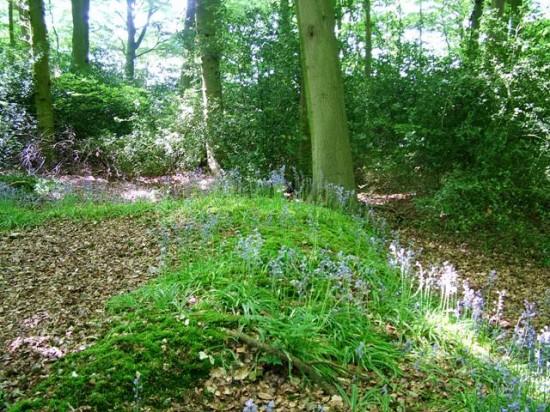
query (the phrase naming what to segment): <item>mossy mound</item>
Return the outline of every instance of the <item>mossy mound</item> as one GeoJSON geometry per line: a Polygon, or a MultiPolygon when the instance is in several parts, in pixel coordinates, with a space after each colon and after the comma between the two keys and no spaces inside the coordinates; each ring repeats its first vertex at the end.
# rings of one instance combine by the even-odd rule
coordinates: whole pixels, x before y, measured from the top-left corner
{"type": "Polygon", "coordinates": [[[85,406],[97,410],[105,411],[116,410],[128,410],[134,407],[167,407],[172,400],[183,399],[188,388],[193,386],[196,381],[206,376],[212,365],[210,358],[203,359],[200,353],[223,343],[223,335],[195,322],[188,324],[166,314],[158,314],[152,317],[149,312],[146,319],[134,314],[125,314],[119,325],[107,336],[85,351],[68,355],[56,365],[55,373],[37,388],[33,398],[16,404],[10,411],[43,410],[68,411],[72,408],[85,406]]]}

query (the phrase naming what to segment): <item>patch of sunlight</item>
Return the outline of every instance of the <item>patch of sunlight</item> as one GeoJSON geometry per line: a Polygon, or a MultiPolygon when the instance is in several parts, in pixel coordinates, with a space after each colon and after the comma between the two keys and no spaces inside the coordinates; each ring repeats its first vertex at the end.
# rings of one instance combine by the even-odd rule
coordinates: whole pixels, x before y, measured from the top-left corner
{"type": "Polygon", "coordinates": [[[160,198],[157,190],[153,190],[143,189],[129,189],[122,193],[121,196],[124,200],[133,201],[145,200],[153,202],[157,202],[160,198]]]}
{"type": "Polygon", "coordinates": [[[505,366],[508,370],[513,371],[518,374],[523,382],[528,382],[533,394],[547,396],[550,392],[550,374],[540,371],[533,370],[531,363],[532,359],[528,361],[507,351],[502,351],[504,347],[501,345],[497,348],[490,343],[480,344],[474,321],[463,321],[457,322],[450,319],[445,313],[433,311],[426,314],[425,319],[430,326],[434,329],[438,336],[457,343],[468,349],[469,353],[484,363],[494,365],[498,368],[505,366]]]}
{"type": "Polygon", "coordinates": [[[447,315],[440,312],[433,311],[426,314],[425,318],[428,324],[434,328],[438,335],[461,344],[465,347],[469,349],[472,354],[480,358],[487,359],[490,357],[491,349],[488,345],[484,345],[480,344],[477,337],[477,333],[473,325],[473,321],[469,322],[464,321],[458,322],[451,321],[447,315]]]}

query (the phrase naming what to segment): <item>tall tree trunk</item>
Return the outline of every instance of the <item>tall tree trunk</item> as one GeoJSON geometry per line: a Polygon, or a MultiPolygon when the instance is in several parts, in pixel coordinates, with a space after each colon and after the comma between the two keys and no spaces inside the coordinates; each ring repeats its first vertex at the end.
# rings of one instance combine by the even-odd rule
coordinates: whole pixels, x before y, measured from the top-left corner
{"type": "Polygon", "coordinates": [[[137,51],[135,36],[136,36],[135,17],[135,0],[126,0],[127,6],[126,10],[127,14],[126,20],[127,36],[127,40],[125,54],[125,76],[127,80],[133,80],[135,76],[135,69],[136,49],[137,51]]]}
{"type": "Polygon", "coordinates": [[[20,37],[21,42],[26,46],[30,48],[31,46],[31,32],[29,10],[29,4],[28,0],[20,0],[15,2],[15,6],[18,12],[19,19],[20,37]]]}
{"type": "Polygon", "coordinates": [[[509,0],[510,8],[510,34],[513,35],[517,28],[521,19],[521,12],[522,0],[509,0]]]}
{"type": "Polygon", "coordinates": [[[419,40],[419,46],[422,51],[423,48],[423,36],[424,16],[424,7],[423,0],[418,0],[419,6],[419,20],[418,24],[419,40]]]}
{"type": "Polygon", "coordinates": [[[496,10],[498,17],[503,18],[504,16],[504,11],[506,0],[492,0],[491,3],[491,7],[496,10]]]}
{"type": "Polygon", "coordinates": [[[488,56],[500,56],[502,51],[499,46],[506,38],[507,34],[507,29],[504,24],[506,20],[505,10],[506,0],[491,0],[491,8],[496,16],[497,20],[492,20],[489,29],[487,47],[489,53],[488,56]]]}
{"type": "Polygon", "coordinates": [[[72,0],[72,16],[73,22],[72,45],[72,57],[71,70],[74,72],[81,72],[86,71],[89,67],[89,8],[90,0],[72,0]]]}
{"type": "Polygon", "coordinates": [[[336,186],[355,193],[355,186],[344,97],[344,90],[338,55],[338,49],[334,31],[335,13],[332,0],[297,0],[297,10],[308,113],[312,143],[313,197],[318,198],[325,196],[332,202],[336,200],[337,193],[336,186]]]}
{"type": "Polygon", "coordinates": [[[35,100],[38,130],[42,137],[41,149],[45,157],[45,163],[47,167],[54,165],[54,154],[53,150],[54,136],[54,127],[53,104],[50,86],[49,57],[49,46],[45,21],[44,6],[43,0],[28,0],[31,29],[32,50],[34,59],[33,72],[33,77],[35,89],[35,100]]]}
{"type": "Polygon", "coordinates": [[[220,47],[216,32],[216,28],[219,14],[221,10],[221,4],[220,0],[196,0],[196,14],[197,38],[200,49],[201,59],[201,67],[203,106],[207,132],[205,146],[207,166],[213,174],[219,174],[221,170],[213,150],[212,145],[217,125],[221,119],[223,111],[222,88],[220,66],[220,47]]]}
{"type": "Polygon", "coordinates": [[[299,149],[298,163],[300,170],[305,172],[311,170],[312,164],[312,152],[310,128],[309,127],[308,110],[305,86],[305,80],[302,74],[300,85],[300,131],[301,137],[299,149]]]}
{"type": "Polygon", "coordinates": [[[9,30],[9,36],[10,46],[13,47],[15,46],[15,32],[14,11],[14,0],[8,0],[8,8],[9,30]]]}
{"type": "Polygon", "coordinates": [[[470,18],[470,32],[469,43],[467,48],[469,57],[470,56],[473,60],[477,54],[477,51],[479,47],[479,37],[480,31],[481,19],[483,12],[484,4],[484,0],[474,0],[474,6],[470,18]]]}
{"type": "Polygon", "coordinates": [[[188,0],[187,4],[186,15],[183,32],[183,62],[180,80],[180,89],[182,97],[186,90],[192,88],[193,81],[192,70],[195,53],[195,27],[196,21],[195,17],[196,13],[196,0],[188,0]]]}
{"type": "Polygon", "coordinates": [[[146,34],[151,18],[154,13],[152,5],[150,3],[148,12],[147,21],[141,29],[140,35],[136,38],[137,30],[135,23],[135,14],[136,0],[126,0],[127,7],[126,9],[127,15],[126,19],[127,37],[127,42],[125,46],[125,76],[127,80],[133,80],[135,77],[135,61],[137,56],[137,52],[146,34]]]}
{"type": "Polygon", "coordinates": [[[373,61],[372,52],[372,28],[371,5],[371,0],[363,0],[363,4],[365,20],[365,75],[368,83],[372,74],[372,59],[373,61]]]}

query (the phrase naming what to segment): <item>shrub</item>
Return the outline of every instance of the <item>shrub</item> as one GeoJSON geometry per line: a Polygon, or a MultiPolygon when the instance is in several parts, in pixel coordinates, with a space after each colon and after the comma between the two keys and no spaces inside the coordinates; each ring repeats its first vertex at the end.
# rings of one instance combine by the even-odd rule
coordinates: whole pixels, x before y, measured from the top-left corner
{"type": "Polygon", "coordinates": [[[113,84],[104,83],[91,76],[80,77],[73,74],[63,74],[54,80],[53,92],[56,120],[60,128],[70,128],[76,135],[77,139],[88,137],[97,137],[105,133],[111,133],[118,136],[131,133],[137,119],[145,114],[149,108],[150,104],[148,100],[146,91],[119,81],[113,84]]]}

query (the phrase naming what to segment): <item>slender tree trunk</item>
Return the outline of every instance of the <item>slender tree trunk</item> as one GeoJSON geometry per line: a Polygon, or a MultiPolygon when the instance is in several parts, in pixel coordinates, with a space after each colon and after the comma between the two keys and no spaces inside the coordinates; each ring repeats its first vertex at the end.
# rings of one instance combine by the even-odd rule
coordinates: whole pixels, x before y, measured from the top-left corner
{"type": "Polygon", "coordinates": [[[53,154],[54,128],[53,104],[50,86],[49,57],[49,46],[45,21],[44,5],[43,0],[28,0],[31,29],[32,48],[34,60],[33,71],[33,77],[35,89],[35,100],[38,130],[42,137],[41,149],[45,157],[45,162],[46,166],[53,166],[55,160],[53,154]]]}
{"type": "Polygon", "coordinates": [[[149,4],[149,8],[146,22],[142,28],[140,33],[136,39],[137,31],[135,23],[135,14],[136,0],[126,0],[127,7],[126,9],[127,15],[126,19],[127,33],[127,42],[125,46],[125,75],[126,79],[132,81],[135,77],[135,61],[138,56],[137,52],[147,32],[151,17],[155,13],[152,4],[149,4]]]}
{"type": "Polygon", "coordinates": [[[8,8],[9,30],[9,36],[10,46],[13,47],[15,46],[15,33],[14,12],[14,0],[8,0],[8,8]]]}
{"type": "Polygon", "coordinates": [[[208,167],[213,174],[219,174],[221,170],[214,153],[212,146],[217,125],[221,119],[223,111],[222,88],[220,66],[220,48],[216,33],[216,27],[219,14],[221,10],[221,4],[220,0],[196,0],[196,13],[197,37],[201,55],[201,63],[203,106],[206,123],[207,135],[205,144],[206,158],[208,167]]]}
{"type": "Polygon", "coordinates": [[[504,16],[504,11],[506,0],[492,0],[491,5],[491,7],[497,11],[497,13],[498,17],[503,18],[504,16]]]}
{"type": "MultiPolygon", "coordinates": [[[[300,86],[299,95],[300,99],[299,128],[300,139],[298,149],[297,163],[300,171],[307,173],[311,170],[311,159],[312,153],[307,108],[305,86],[305,81],[302,73],[300,77],[300,86]]],[[[280,0],[279,36],[286,45],[295,40],[295,36],[292,30],[291,20],[293,11],[290,0],[280,0]]]]}
{"type": "Polygon", "coordinates": [[[422,51],[423,48],[423,33],[424,19],[424,15],[423,0],[418,0],[419,2],[419,20],[418,24],[419,40],[419,46],[422,51]]]}
{"type": "Polygon", "coordinates": [[[72,16],[73,22],[72,45],[72,57],[71,70],[74,72],[81,72],[86,71],[89,67],[89,8],[90,0],[72,0],[72,16]]]}
{"type": "Polygon", "coordinates": [[[192,87],[193,81],[192,70],[195,53],[195,28],[196,21],[195,17],[196,13],[196,0],[188,0],[187,4],[186,15],[183,32],[183,43],[184,47],[183,54],[183,62],[180,80],[180,89],[182,97],[185,91],[192,87]]]}
{"type": "Polygon", "coordinates": [[[470,18],[470,32],[469,43],[467,48],[469,57],[475,60],[479,46],[479,35],[480,31],[481,19],[483,12],[484,4],[484,0],[474,0],[474,6],[470,18]]]}
{"type": "Polygon", "coordinates": [[[372,29],[371,4],[371,0],[363,0],[363,5],[365,17],[365,75],[368,83],[372,74],[372,59],[373,61],[372,52],[372,29]]]}
{"type": "Polygon", "coordinates": [[[329,201],[335,201],[337,193],[336,186],[355,193],[355,186],[344,97],[344,89],[338,57],[338,49],[334,31],[335,19],[333,0],[297,0],[298,25],[300,36],[308,114],[312,142],[313,198],[319,198],[326,195],[329,201]]]}
{"type": "Polygon", "coordinates": [[[135,76],[135,69],[136,49],[137,51],[136,42],[135,12],[135,0],[126,0],[127,6],[126,10],[127,14],[126,22],[127,34],[127,40],[125,54],[125,76],[127,80],[133,80],[135,76]]]}
{"type": "Polygon", "coordinates": [[[510,34],[513,35],[517,28],[521,19],[521,14],[522,0],[509,0],[511,17],[510,15],[510,34]]]}
{"type": "Polygon", "coordinates": [[[31,32],[30,23],[29,8],[29,4],[28,0],[20,0],[15,2],[15,6],[18,12],[19,17],[20,39],[22,43],[26,46],[31,47],[31,32]]]}

